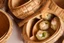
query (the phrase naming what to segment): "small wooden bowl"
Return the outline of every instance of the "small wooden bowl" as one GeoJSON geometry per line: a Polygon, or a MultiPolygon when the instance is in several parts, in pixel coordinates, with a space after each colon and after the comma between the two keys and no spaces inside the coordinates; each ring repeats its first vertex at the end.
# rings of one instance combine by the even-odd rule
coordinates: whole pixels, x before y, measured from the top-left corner
{"type": "Polygon", "coordinates": [[[12,31],[12,24],[13,26],[12,21],[10,18],[7,14],[8,13],[3,12],[5,11],[0,10],[0,43],[5,43],[10,36],[12,31]]]}
{"type": "Polygon", "coordinates": [[[24,19],[29,16],[31,15],[39,9],[41,5],[46,3],[47,0],[42,1],[44,0],[9,0],[8,3],[9,8],[14,15],[18,18],[20,19],[24,19]]]}
{"type": "MultiPolygon", "coordinates": [[[[62,30],[63,26],[63,22],[61,18],[56,15],[59,19],[59,23],[60,27],[58,28],[54,34],[47,39],[42,41],[34,41],[31,39],[35,39],[35,38],[32,34],[33,26],[35,26],[34,23],[35,23],[34,19],[38,17],[35,17],[29,20],[28,23],[25,24],[23,30],[23,34],[24,40],[28,43],[54,43],[55,42],[62,36],[63,32],[62,30]],[[31,36],[29,35],[31,34],[31,36]],[[30,37],[32,36],[34,37],[30,37]]],[[[50,13],[54,14],[55,13],[49,12],[46,13],[50,13]]],[[[45,15],[43,14],[42,14],[43,16],[45,15]]],[[[38,18],[38,20],[39,20],[39,19],[38,18]]],[[[38,21],[37,20],[37,22],[38,22],[38,21]]],[[[36,30],[37,30],[37,29],[36,28],[36,30]]]]}

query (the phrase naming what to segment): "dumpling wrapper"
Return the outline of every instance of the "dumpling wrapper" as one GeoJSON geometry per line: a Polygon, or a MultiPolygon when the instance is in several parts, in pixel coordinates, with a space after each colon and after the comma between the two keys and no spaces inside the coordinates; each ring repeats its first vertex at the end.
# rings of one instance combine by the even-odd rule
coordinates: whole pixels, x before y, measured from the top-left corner
{"type": "Polygon", "coordinates": [[[47,21],[41,21],[39,24],[39,28],[42,30],[47,30],[49,27],[49,22],[47,21]]]}
{"type": "Polygon", "coordinates": [[[49,33],[46,31],[39,30],[36,35],[37,39],[39,40],[43,40],[49,37],[49,33]]]}

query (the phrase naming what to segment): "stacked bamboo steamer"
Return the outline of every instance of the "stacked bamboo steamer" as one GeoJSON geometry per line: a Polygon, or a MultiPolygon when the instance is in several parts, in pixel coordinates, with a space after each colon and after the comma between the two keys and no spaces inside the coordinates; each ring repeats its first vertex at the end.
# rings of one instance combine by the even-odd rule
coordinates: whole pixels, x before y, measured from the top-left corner
{"type": "MultiPolygon", "coordinates": [[[[25,19],[19,23],[19,27],[20,27],[24,25],[24,28],[23,28],[23,36],[24,36],[25,41],[27,41],[27,43],[53,43],[56,42],[58,39],[63,34],[62,28],[63,29],[63,20],[64,20],[63,15],[60,14],[63,14],[63,9],[59,7],[53,0],[43,0],[43,3],[42,3],[42,0],[30,0],[24,4],[22,3],[22,5],[20,4],[20,0],[19,1],[18,0],[15,0],[15,2],[13,0],[12,1],[11,0],[9,0],[9,2],[8,5],[12,13],[13,13],[16,17],[20,19],[25,19]],[[54,35],[50,37],[47,41],[42,41],[42,42],[35,42],[29,39],[29,37],[26,35],[26,29],[27,27],[26,26],[30,27],[30,25],[27,25],[29,23],[29,20],[31,20],[33,18],[37,16],[40,16],[40,15],[44,16],[45,15],[45,13],[52,13],[55,14],[56,16],[59,17],[60,20],[60,24],[61,24],[59,29],[56,31],[54,35]],[[33,5],[32,7],[31,5],[36,2],[37,4],[33,5]],[[33,10],[33,8],[35,7],[35,9],[33,10]],[[28,22],[27,24],[24,23],[28,22]],[[38,7],[35,7],[35,6],[38,6],[38,7]],[[44,6],[42,6],[44,4],[44,6]],[[42,7],[40,7],[41,5],[42,7]],[[36,1],[34,2],[34,1],[36,1]],[[16,5],[18,5],[16,6],[16,5]],[[27,7],[27,6],[29,6],[27,7]],[[33,7],[34,6],[34,7],[33,7]],[[39,7],[40,7],[40,8],[39,7]],[[39,9],[38,9],[39,8],[39,9]],[[33,15],[33,16],[32,15],[33,15]],[[25,25],[24,24],[25,24],[25,25]]],[[[37,17],[38,19],[39,17],[37,17]]],[[[29,31],[28,31],[29,34],[29,31]]],[[[21,2],[22,2],[22,1],[21,2]]]]}
{"type": "MultiPolygon", "coordinates": [[[[63,22],[64,18],[63,18],[63,12],[64,10],[57,5],[55,3],[53,0],[50,0],[50,5],[48,6],[49,9],[47,10],[48,13],[52,13],[58,16],[61,22],[61,28],[59,28],[59,30],[56,32],[56,34],[53,35],[52,37],[45,41],[42,42],[35,42],[35,41],[30,40],[30,38],[27,36],[27,33],[30,33],[31,24],[32,24],[33,20],[30,22],[31,18],[26,25],[25,24],[23,29],[23,36],[24,36],[24,38],[26,40],[27,43],[53,43],[56,42],[62,35],[63,34],[63,30],[62,30],[64,25],[64,22],[63,22]],[[28,31],[28,32],[25,32],[28,31]],[[54,37],[53,37],[54,36],[54,37]]],[[[44,16],[46,12],[45,13],[43,12],[40,13],[40,15],[42,14],[42,16],[44,16]]],[[[36,13],[39,14],[39,13],[36,13]]],[[[41,10],[42,11],[42,10],[41,10]]],[[[39,16],[39,15],[38,15],[39,16]]],[[[38,17],[39,18],[39,17],[38,17]]]]}
{"type": "MultiPolygon", "coordinates": [[[[45,4],[42,4],[40,8],[34,13],[30,16],[26,18],[22,21],[21,21],[18,23],[19,27],[23,26],[27,21],[28,23],[28,19],[29,20],[35,16],[39,15],[41,12],[45,13],[48,9],[48,7],[50,3],[50,2],[51,1],[47,0],[45,4]],[[38,13],[37,14],[37,12],[38,12],[38,13]]],[[[43,2],[44,2],[44,1],[43,0],[43,2]]]]}
{"type": "Polygon", "coordinates": [[[6,43],[7,39],[10,37],[12,30],[12,24],[13,26],[12,21],[10,18],[7,14],[8,13],[3,12],[5,11],[0,10],[0,43],[6,43]]]}
{"type": "MultiPolygon", "coordinates": [[[[9,0],[8,3],[9,8],[10,10],[13,14],[13,16],[14,14],[17,18],[22,19],[24,20],[18,23],[19,27],[23,26],[24,24],[25,23],[31,18],[37,15],[38,14],[34,15],[34,13],[38,11],[38,10],[41,11],[42,8],[44,12],[47,11],[45,9],[45,5],[46,7],[47,9],[48,5],[46,6],[46,2],[47,4],[48,0],[28,0],[30,1],[23,0],[27,2],[24,2],[20,0],[14,0],[16,1],[12,0],[13,1],[9,0]],[[19,3],[22,2],[24,3],[19,3]],[[40,7],[42,6],[43,8],[40,7]]],[[[41,12],[39,12],[39,13],[40,13],[41,12]]]]}

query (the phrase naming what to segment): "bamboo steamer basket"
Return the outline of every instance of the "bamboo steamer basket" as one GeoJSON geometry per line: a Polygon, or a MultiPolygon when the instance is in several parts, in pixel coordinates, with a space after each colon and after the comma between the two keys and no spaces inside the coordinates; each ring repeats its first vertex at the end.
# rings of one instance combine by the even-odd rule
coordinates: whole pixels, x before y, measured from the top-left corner
{"type": "Polygon", "coordinates": [[[62,20],[61,17],[58,16],[53,12],[49,10],[47,12],[43,14],[44,13],[39,13],[41,14],[36,16],[32,18],[24,25],[23,30],[23,35],[24,39],[26,42],[27,43],[54,43],[61,37],[63,33],[62,28],[63,30],[63,25],[64,25],[62,20]],[[46,13],[50,13],[54,14],[59,18],[60,22],[60,24],[61,24],[59,29],[57,30],[56,31],[53,35],[46,40],[40,42],[39,40],[39,42],[35,41],[32,41],[31,39],[32,37],[34,39],[32,36],[30,39],[29,35],[29,34],[31,31],[30,32],[31,28],[35,25],[32,26],[34,18],[36,18],[40,19],[39,16],[42,15],[43,17],[46,13]]]}
{"type": "Polygon", "coordinates": [[[26,18],[22,21],[21,21],[18,23],[19,27],[22,27],[27,21],[28,23],[28,19],[29,20],[35,16],[42,14],[40,13],[45,13],[48,9],[49,11],[48,7],[50,4],[50,0],[47,0],[45,4],[41,4],[43,5],[32,15],[26,18]]]}
{"type": "Polygon", "coordinates": [[[1,10],[0,11],[0,43],[6,43],[7,40],[10,36],[12,32],[12,26],[13,24],[11,19],[7,14],[7,13],[1,10]]]}
{"type": "Polygon", "coordinates": [[[9,8],[14,15],[18,18],[20,19],[24,19],[29,16],[31,15],[38,10],[38,9],[42,4],[46,3],[47,0],[42,1],[44,0],[9,0],[8,3],[9,8]]]}

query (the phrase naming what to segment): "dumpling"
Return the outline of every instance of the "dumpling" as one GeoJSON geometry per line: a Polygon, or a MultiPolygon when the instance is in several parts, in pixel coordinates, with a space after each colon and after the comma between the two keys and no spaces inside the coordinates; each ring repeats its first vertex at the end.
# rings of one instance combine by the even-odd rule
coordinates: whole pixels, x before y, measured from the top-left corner
{"type": "Polygon", "coordinates": [[[53,20],[51,22],[51,28],[54,30],[56,30],[58,26],[58,23],[56,23],[60,21],[57,21],[57,17],[53,18],[53,20]]]}
{"type": "Polygon", "coordinates": [[[42,30],[47,30],[49,27],[49,22],[47,21],[41,21],[39,24],[39,28],[42,30]]]}
{"type": "Polygon", "coordinates": [[[55,16],[53,14],[49,13],[44,13],[46,14],[42,15],[42,18],[49,20],[50,20],[55,16]]]}
{"type": "Polygon", "coordinates": [[[39,40],[43,40],[49,37],[49,33],[46,31],[39,30],[36,35],[36,38],[39,40]]]}

